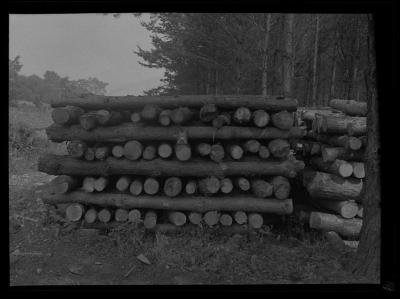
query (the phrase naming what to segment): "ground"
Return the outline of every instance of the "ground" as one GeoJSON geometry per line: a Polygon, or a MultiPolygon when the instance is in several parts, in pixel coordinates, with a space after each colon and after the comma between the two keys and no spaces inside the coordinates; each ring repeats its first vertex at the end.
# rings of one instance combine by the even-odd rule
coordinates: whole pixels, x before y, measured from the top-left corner
{"type": "Polygon", "coordinates": [[[23,109],[10,107],[9,183],[10,285],[86,285],[101,284],[105,285],[124,284],[128,285],[144,284],[272,284],[333,283],[364,283],[368,282],[364,277],[356,277],[347,271],[345,267],[354,253],[349,250],[336,251],[319,234],[299,225],[281,225],[272,226],[260,233],[247,235],[222,235],[210,231],[187,233],[166,234],[145,232],[140,229],[125,227],[102,233],[89,230],[70,230],[54,219],[43,204],[37,190],[54,177],[37,171],[37,160],[39,155],[46,151],[61,153],[66,149],[61,145],[50,144],[46,141],[32,141],[20,148],[15,143],[18,127],[26,127],[31,129],[44,128],[51,123],[50,110],[27,108],[23,109]],[[151,264],[144,263],[136,257],[142,253],[151,264]]]}

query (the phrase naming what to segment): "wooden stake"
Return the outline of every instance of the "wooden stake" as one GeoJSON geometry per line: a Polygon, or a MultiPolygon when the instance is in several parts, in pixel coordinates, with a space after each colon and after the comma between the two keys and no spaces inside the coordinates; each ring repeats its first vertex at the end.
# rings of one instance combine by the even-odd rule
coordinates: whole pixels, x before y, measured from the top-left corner
{"type": "Polygon", "coordinates": [[[166,180],[164,184],[164,193],[169,197],[174,197],[180,194],[182,190],[182,182],[180,178],[176,177],[171,177],[167,179],[166,180]]]}
{"type": "Polygon", "coordinates": [[[143,222],[146,229],[150,229],[155,227],[157,223],[157,215],[155,211],[149,211],[145,213],[144,220],[143,222]]]}
{"type": "Polygon", "coordinates": [[[112,151],[112,155],[117,158],[120,158],[124,156],[124,147],[120,145],[115,145],[114,147],[113,145],[112,151]]]}
{"type": "Polygon", "coordinates": [[[92,208],[91,208],[87,210],[85,214],[84,218],[87,223],[94,223],[96,221],[97,217],[97,213],[96,209],[92,208]]]}
{"type": "Polygon", "coordinates": [[[158,155],[162,158],[168,158],[172,155],[173,151],[172,146],[166,143],[163,143],[159,145],[158,150],[158,155]]]}
{"type": "Polygon", "coordinates": [[[136,160],[140,158],[142,154],[143,148],[142,144],[139,142],[135,140],[131,140],[133,141],[128,141],[124,146],[124,157],[130,160],[136,160]]]}
{"type": "Polygon", "coordinates": [[[210,227],[215,225],[218,224],[220,216],[220,213],[217,211],[209,211],[205,213],[203,217],[204,222],[210,227]]]}
{"type": "Polygon", "coordinates": [[[248,223],[250,227],[257,229],[261,228],[263,224],[263,218],[261,214],[257,213],[249,213],[248,216],[248,223]]]}
{"type": "Polygon", "coordinates": [[[252,116],[254,125],[258,127],[263,127],[267,126],[270,120],[270,116],[269,115],[266,111],[262,110],[258,110],[254,111],[252,116]]]}
{"type": "Polygon", "coordinates": [[[144,191],[146,194],[153,195],[157,193],[159,189],[159,182],[154,178],[150,178],[152,177],[148,178],[147,178],[144,183],[143,186],[144,191]]]}
{"type": "Polygon", "coordinates": [[[134,179],[130,185],[130,189],[129,190],[131,194],[136,196],[141,194],[143,190],[143,184],[141,180],[137,179],[134,179]]]}
{"type": "Polygon", "coordinates": [[[171,223],[177,226],[181,226],[185,224],[186,222],[186,216],[184,213],[176,211],[170,211],[172,212],[168,212],[168,218],[171,223]]]}
{"type": "Polygon", "coordinates": [[[260,179],[257,179],[252,181],[251,186],[252,191],[255,196],[260,198],[264,198],[272,196],[273,192],[273,185],[265,181],[260,179]]]}
{"type": "Polygon", "coordinates": [[[245,212],[241,211],[236,211],[234,214],[234,218],[236,222],[237,223],[241,225],[242,224],[248,223],[247,222],[247,214],[245,212]]]}
{"type": "Polygon", "coordinates": [[[157,150],[154,146],[150,145],[149,145],[147,146],[146,146],[142,154],[143,159],[147,160],[151,160],[155,159],[157,154],[157,150]]]}
{"type": "Polygon", "coordinates": [[[126,176],[121,176],[116,183],[116,188],[117,190],[122,192],[126,191],[130,187],[131,181],[130,177],[126,176]]]}

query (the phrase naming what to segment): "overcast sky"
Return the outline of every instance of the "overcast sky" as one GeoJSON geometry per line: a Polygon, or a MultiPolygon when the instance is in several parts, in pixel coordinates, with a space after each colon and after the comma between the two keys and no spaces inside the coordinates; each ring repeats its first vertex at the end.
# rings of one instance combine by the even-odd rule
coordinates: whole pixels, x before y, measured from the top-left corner
{"type": "Polygon", "coordinates": [[[63,77],[67,76],[72,79],[96,77],[104,82],[108,82],[107,91],[109,95],[139,95],[145,90],[159,86],[163,70],[146,68],[138,64],[139,57],[133,52],[138,44],[145,49],[151,48],[150,33],[140,25],[139,19],[130,14],[123,14],[118,19],[110,15],[105,16],[97,14],[50,14],[48,15],[10,15],[10,58],[20,55],[20,60],[23,65],[21,73],[25,75],[37,74],[42,77],[46,70],[53,70],[63,77]]]}

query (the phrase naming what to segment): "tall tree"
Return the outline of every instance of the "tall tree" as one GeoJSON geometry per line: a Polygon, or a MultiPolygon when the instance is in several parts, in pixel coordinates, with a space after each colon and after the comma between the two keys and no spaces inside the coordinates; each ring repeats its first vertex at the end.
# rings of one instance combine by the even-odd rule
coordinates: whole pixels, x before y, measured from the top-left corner
{"type": "Polygon", "coordinates": [[[268,83],[268,58],[269,54],[268,49],[269,43],[269,39],[271,27],[271,15],[272,14],[268,13],[264,15],[265,26],[264,24],[264,36],[262,52],[263,56],[262,78],[261,83],[262,81],[262,95],[267,95],[268,93],[267,89],[268,83]]]}
{"type": "Polygon", "coordinates": [[[285,18],[284,33],[285,45],[284,49],[283,70],[283,92],[285,96],[292,96],[292,76],[293,72],[292,65],[294,64],[293,59],[293,30],[294,14],[286,14],[285,18]]]}
{"type": "Polygon", "coordinates": [[[368,15],[368,40],[367,44],[368,56],[368,67],[364,73],[365,83],[367,91],[367,123],[368,127],[366,154],[367,157],[365,187],[363,202],[364,210],[364,214],[362,230],[356,258],[353,264],[353,273],[360,274],[369,277],[377,281],[379,280],[380,264],[380,238],[381,218],[380,201],[381,197],[380,190],[380,159],[378,151],[380,146],[379,129],[379,114],[377,101],[376,84],[375,36],[374,33],[375,22],[372,15],[368,15]]]}
{"type": "Polygon", "coordinates": [[[312,106],[316,106],[317,102],[316,100],[317,94],[317,64],[318,54],[319,36],[320,24],[319,26],[320,21],[320,17],[317,13],[315,19],[315,28],[314,49],[313,59],[312,78],[312,95],[311,102],[312,106]]]}

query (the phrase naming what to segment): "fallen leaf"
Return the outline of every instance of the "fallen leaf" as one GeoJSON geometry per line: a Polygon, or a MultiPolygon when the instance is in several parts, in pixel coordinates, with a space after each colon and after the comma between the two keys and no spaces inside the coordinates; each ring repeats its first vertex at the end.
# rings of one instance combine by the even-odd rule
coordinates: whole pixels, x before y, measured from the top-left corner
{"type": "Polygon", "coordinates": [[[149,260],[148,261],[147,257],[142,254],[139,254],[137,257],[138,260],[144,263],[149,265],[151,264],[149,260]]]}
{"type": "Polygon", "coordinates": [[[74,265],[70,265],[68,268],[69,271],[74,274],[81,275],[82,275],[82,271],[83,267],[82,266],[74,265]]]}

